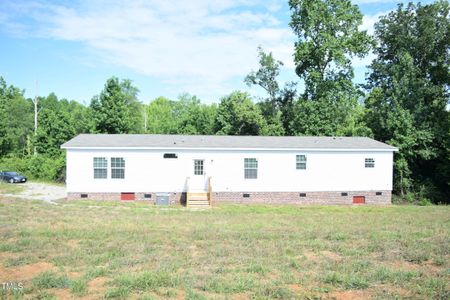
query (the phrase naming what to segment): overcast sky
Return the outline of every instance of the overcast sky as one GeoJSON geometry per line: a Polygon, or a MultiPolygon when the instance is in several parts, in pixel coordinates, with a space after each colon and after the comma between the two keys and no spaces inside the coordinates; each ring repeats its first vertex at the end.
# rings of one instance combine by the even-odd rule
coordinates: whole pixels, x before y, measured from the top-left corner
{"type": "MultiPolygon", "coordinates": [[[[187,92],[196,95],[205,103],[218,102],[220,98],[234,90],[247,90],[254,96],[262,93],[256,88],[249,89],[242,81],[250,70],[257,68],[257,48],[260,44],[265,50],[272,51],[275,57],[285,63],[281,81],[299,80],[295,75],[292,55],[295,38],[289,28],[290,12],[286,1],[268,0],[202,0],[176,1],[158,0],[136,1],[76,0],[60,1],[40,1],[0,0],[0,74],[8,83],[26,89],[26,96],[47,95],[53,91],[60,98],[74,99],[87,104],[95,94],[100,92],[107,78],[114,76],[131,79],[140,90],[139,99],[146,103],[160,95],[175,99],[180,93],[187,92]]],[[[363,28],[373,33],[373,25],[379,16],[395,8],[399,1],[381,0],[354,0],[364,14],[363,28]]],[[[356,72],[355,82],[363,82],[366,66],[371,60],[370,56],[365,59],[353,62],[356,72]]],[[[433,1],[420,1],[426,4],[433,1]]]]}

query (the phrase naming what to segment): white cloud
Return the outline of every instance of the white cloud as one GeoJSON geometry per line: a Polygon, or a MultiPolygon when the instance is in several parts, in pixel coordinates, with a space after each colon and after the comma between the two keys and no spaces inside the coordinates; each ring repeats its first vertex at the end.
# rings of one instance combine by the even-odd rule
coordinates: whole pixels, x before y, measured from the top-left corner
{"type": "Polygon", "coordinates": [[[361,26],[358,28],[361,30],[365,30],[371,35],[375,34],[374,33],[374,27],[375,23],[379,21],[380,17],[388,14],[391,11],[382,11],[384,12],[379,12],[373,15],[364,15],[363,18],[361,26]]]}
{"type": "MultiPolygon", "coordinates": [[[[256,47],[260,45],[266,50],[272,51],[275,57],[284,62],[284,66],[292,72],[294,67],[293,57],[295,37],[289,27],[286,20],[281,20],[276,17],[282,6],[279,0],[191,0],[187,1],[147,0],[124,1],[118,0],[85,0],[62,2],[48,2],[44,0],[28,1],[0,0],[0,30],[19,36],[29,36],[68,41],[80,44],[85,49],[76,60],[81,64],[95,66],[104,64],[118,66],[163,82],[166,90],[186,91],[214,100],[236,88],[236,80],[241,82],[246,74],[257,67],[256,47]]],[[[373,35],[375,22],[389,11],[385,11],[370,15],[364,15],[361,29],[373,35]]],[[[374,56],[371,54],[362,59],[353,58],[353,65],[357,68],[369,65],[374,56]]],[[[390,0],[354,0],[353,4],[364,4],[390,2],[390,0]]]]}
{"type": "Polygon", "coordinates": [[[200,94],[205,89],[219,89],[235,77],[243,77],[253,68],[257,67],[256,49],[259,44],[265,49],[273,52],[275,57],[283,61],[287,67],[292,67],[293,35],[288,27],[272,15],[278,8],[276,1],[252,0],[219,0],[155,1],[85,1],[74,3],[69,7],[59,4],[52,4],[41,2],[22,4],[8,3],[8,9],[16,12],[16,19],[8,19],[8,24],[24,25],[19,21],[24,14],[36,26],[28,26],[29,34],[42,37],[81,43],[92,56],[92,62],[99,60],[105,63],[127,68],[140,74],[154,77],[181,91],[185,87],[193,88],[190,92],[200,94]]]}
{"type": "MultiPolygon", "coordinates": [[[[366,30],[368,34],[369,34],[373,36],[374,34],[374,26],[376,22],[378,22],[380,17],[388,14],[391,11],[382,11],[384,12],[379,12],[373,15],[365,15],[364,14],[362,23],[359,27],[360,30],[366,30]]],[[[352,62],[353,67],[358,68],[364,68],[370,65],[372,61],[376,58],[376,55],[372,52],[371,52],[363,58],[353,57],[352,62]]],[[[371,0],[367,0],[365,1],[369,1],[371,0]]],[[[372,0],[375,1],[377,0],[372,0]]]]}

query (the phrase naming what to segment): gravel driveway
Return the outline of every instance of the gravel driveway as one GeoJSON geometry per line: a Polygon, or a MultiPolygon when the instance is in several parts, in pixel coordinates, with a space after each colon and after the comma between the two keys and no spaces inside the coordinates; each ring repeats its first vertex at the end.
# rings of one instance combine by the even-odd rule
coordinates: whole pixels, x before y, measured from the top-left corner
{"type": "Polygon", "coordinates": [[[43,183],[28,182],[20,185],[24,187],[24,190],[18,193],[12,194],[5,194],[5,196],[17,197],[19,198],[37,200],[42,200],[47,202],[51,202],[55,200],[62,199],[66,197],[66,191],[65,186],[61,186],[43,183]]]}

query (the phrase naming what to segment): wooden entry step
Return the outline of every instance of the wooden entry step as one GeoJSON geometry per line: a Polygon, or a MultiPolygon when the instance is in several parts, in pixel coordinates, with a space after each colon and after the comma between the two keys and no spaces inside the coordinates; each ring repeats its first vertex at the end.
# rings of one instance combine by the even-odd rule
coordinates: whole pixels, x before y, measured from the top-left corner
{"type": "Polygon", "coordinates": [[[194,208],[194,207],[198,208],[202,207],[203,208],[208,208],[210,207],[210,203],[208,198],[208,194],[206,193],[200,193],[196,192],[198,193],[187,193],[187,207],[189,207],[194,208]]]}
{"type": "Polygon", "coordinates": [[[189,187],[189,180],[190,178],[188,176],[186,184],[187,185],[186,202],[186,207],[191,208],[211,208],[212,206],[212,196],[211,179],[209,176],[208,181],[208,189],[206,190],[190,190],[189,187]]]}

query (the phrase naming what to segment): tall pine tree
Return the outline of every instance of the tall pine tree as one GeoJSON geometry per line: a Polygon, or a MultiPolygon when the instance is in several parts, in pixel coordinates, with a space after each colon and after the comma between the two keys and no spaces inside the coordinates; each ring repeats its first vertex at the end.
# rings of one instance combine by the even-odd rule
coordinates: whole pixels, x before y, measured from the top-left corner
{"type": "Polygon", "coordinates": [[[94,128],[95,132],[102,133],[118,134],[119,133],[130,133],[133,128],[132,108],[129,104],[129,96],[123,88],[117,77],[113,77],[108,79],[101,94],[93,98],[90,106],[92,110],[92,116],[94,120],[94,128]]]}

